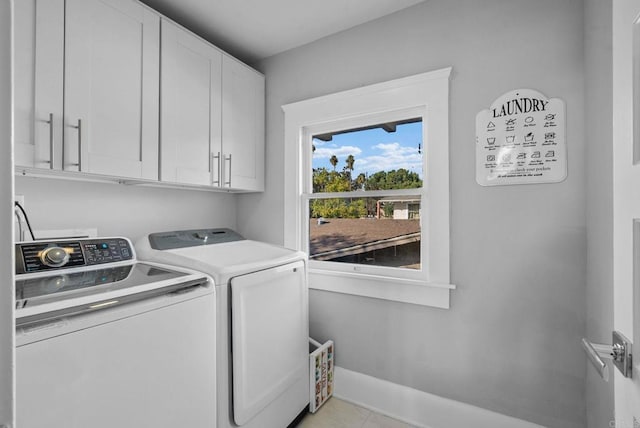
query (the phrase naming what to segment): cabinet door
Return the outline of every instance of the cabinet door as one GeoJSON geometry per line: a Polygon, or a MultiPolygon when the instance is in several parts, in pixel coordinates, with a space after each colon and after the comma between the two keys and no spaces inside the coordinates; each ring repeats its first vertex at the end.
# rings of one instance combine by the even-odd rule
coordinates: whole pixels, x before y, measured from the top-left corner
{"type": "Polygon", "coordinates": [[[162,20],[161,97],[161,181],[206,185],[219,185],[221,161],[220,157],[221,111],[221,69],[222,55],[219,50],[187,31],[170,22],[162,20]]]}
{"type": "Polygon", "coordinates": [[[259,191],[264,190],[264,145],[265,137],[264,132],[265,112],[264,107],[265,85],[264,76],[252,69],[230,57],[225,56],[223,60],[223,110],[222,139],[224,155],[224,186],[242,190],[259,191]]]}
{"type": "Polygon", "coordinates": [[[132,178],[158,179],[158,121],[159,85],[159,16],[136,1],[130,0],[66,0],[65,73],[64,169],[132,178]]]}
{"type": "Polygon", "coordinates": [[[63,87],[64,21],[64,0],[21,0],[14,3],[14,41],[15,45],[14,108],[15,164],[19,166],[56,169],[60,169],[62,164],[62,133],[63,87]]]}

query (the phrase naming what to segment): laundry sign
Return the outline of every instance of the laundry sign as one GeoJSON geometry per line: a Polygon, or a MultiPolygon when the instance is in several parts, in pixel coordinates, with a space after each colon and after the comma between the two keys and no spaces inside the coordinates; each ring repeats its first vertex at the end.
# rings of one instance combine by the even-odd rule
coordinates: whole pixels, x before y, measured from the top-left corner
{"type": "Polygon", "coordinates": [[[489,109],[481,110],[476,117],[476,182],[484,186],[544,183],[562,182],[567,177],[567,164],[565,106],[564,101],[558,98],[549,99],[539,92],[531,89],[518,89],[506,93],[494,101],[489,109]]]}

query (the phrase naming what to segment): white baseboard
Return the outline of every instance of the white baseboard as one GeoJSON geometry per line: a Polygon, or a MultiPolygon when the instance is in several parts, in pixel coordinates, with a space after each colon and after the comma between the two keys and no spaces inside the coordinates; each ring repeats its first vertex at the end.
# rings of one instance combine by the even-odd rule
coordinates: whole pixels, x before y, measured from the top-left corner
{"type": "Polygon", "coordinates": [[[388,416],[418,427],[427,428],[457,428],[480,427],[503,428],[545,428],[539,425],[484,409],[431,394],[336,366],[334,376],[334,396],[341,399],[388,416]]]}

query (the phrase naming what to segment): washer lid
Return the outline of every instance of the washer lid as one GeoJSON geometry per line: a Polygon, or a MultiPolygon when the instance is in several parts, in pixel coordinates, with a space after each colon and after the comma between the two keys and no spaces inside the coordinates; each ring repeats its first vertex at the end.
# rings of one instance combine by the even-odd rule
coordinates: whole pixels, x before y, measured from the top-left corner
{"type": "MultiPolygon", "coordinates": [[[[200,294],[214,292],[209,278],[198,272],[150,263],[119,264],[96,269],[79,268],[69,269],[60,273],[52,272],[16,275],[16,325],[22,325],[77,315],[127,304],[166,295],[198,290],[200,294]]],[[[169,306],[171,300],[164,302],[169,306]]]]}
{"type": "Polygon", "coordinates": [[[98,269],[84,269],[73,272],[57,272],[46,275],[18,275],[16,279],[16,307],[20,308],[52,302],[75,297],[92,295],[115,290],[126,289],[138,286],[166,280],[171,280],[188,276],[188,273],[180,272],[143,263],[130,264],[114,266],[108,266],[98,269]]]}

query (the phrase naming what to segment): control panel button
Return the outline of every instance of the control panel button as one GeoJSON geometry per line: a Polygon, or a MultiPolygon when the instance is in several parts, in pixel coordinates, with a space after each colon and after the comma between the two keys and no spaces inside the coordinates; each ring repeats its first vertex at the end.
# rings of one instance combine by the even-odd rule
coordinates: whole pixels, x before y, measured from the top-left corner
{"type": "Polygon", "coordinates": [[[87,241],[83,243],[83,248],[88,264],[90,265],[122,261],[132,259],[131,247],[126,240],[117,239],[119,240],[97,240],[87,241]]]}

